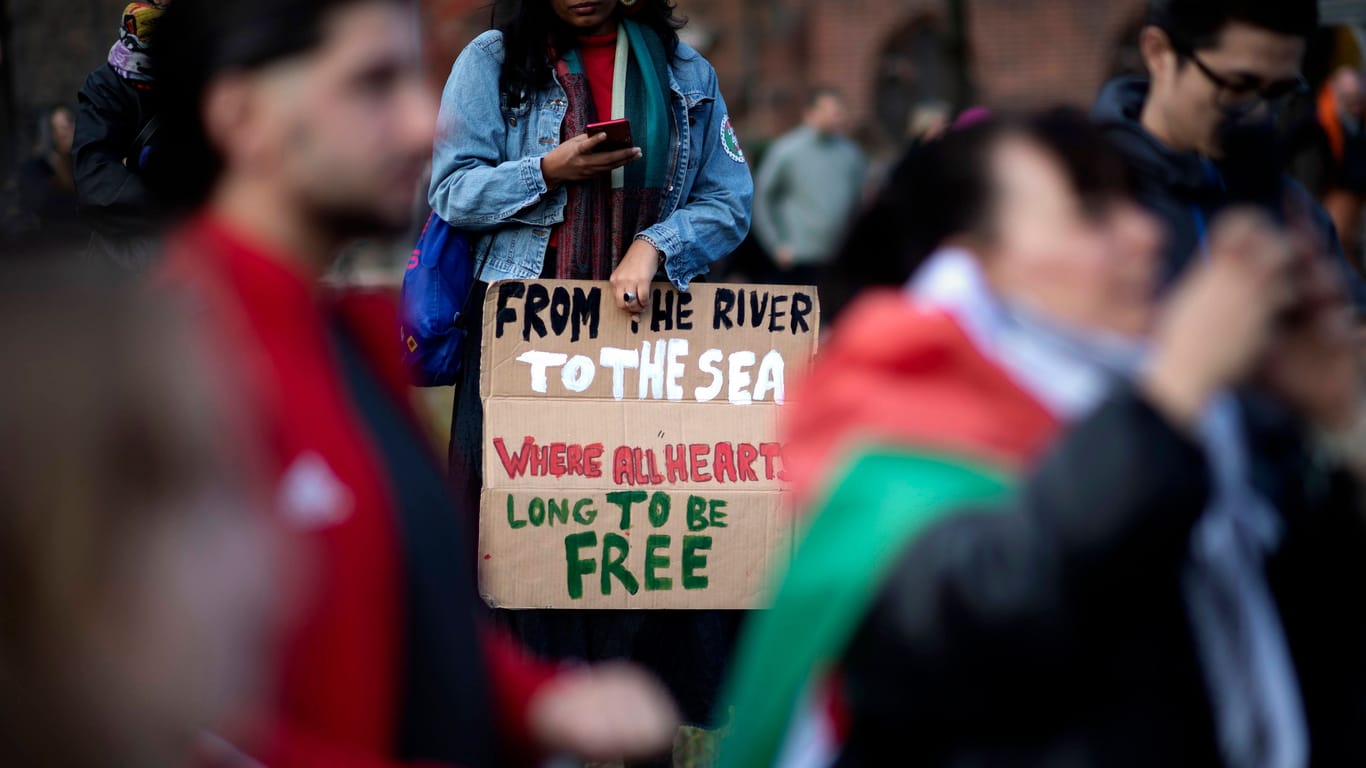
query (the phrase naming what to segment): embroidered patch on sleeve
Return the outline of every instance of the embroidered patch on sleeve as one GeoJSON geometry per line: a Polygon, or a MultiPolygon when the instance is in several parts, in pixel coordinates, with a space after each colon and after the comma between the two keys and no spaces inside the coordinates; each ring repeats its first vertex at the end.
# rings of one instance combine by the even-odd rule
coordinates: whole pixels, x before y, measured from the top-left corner
{"type": "Polygon", "coordinates": [[[721,127],[721,139],[722,145],[727,155],[733,160],[738,163],[745,163],[745,158],[738,137],[734,129],[729,115],[725,115],[721,127]]]}

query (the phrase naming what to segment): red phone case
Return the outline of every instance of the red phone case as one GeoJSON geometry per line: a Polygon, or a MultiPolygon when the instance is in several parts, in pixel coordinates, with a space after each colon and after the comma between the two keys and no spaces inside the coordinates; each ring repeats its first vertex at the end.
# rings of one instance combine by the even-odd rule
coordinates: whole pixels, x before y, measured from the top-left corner
{"type": "Polygon", "coordinates": [[[607,133],[607,139],[596,150],[600,152],[621,150],[631,148],[633,144],[630,121],[625,118],[621,119],[590,124],[586,129],[586,133],[591,136],[601,133],[607,133]]]}

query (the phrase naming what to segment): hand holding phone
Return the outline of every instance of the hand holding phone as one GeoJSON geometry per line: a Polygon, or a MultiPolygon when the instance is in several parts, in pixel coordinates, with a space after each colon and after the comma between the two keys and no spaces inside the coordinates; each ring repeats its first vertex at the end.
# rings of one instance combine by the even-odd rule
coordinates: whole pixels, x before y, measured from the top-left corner
{"type": "Polygon", "coordinates": [[[619,138],[624,130],[621,126],[577,136],[567,140],[541,159],[541,170],[548,187],[555,188],[562,184],[589,180],[638,160],[642,155],[641,149],[631,146],[628,122],[624,121],[613,121],[624,125],[626,147],[617,150],[605,147],[611,141],[610,133],[616,133],[619,138]]]}
{"type": "Polygon", "coordinates": [[[600,134],[606,134],[607,138],[594,149],[594,153],[618,151],[629,149],[634,146],[630,122],[627,118],[595,123],[587,125],[586,132],[590,138],[600,134]]]}

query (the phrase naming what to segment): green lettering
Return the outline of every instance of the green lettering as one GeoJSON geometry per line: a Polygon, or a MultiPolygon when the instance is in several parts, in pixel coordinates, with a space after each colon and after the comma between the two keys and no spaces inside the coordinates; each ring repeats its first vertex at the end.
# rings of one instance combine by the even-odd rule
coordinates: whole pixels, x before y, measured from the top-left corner
{"type": "Polygon", "coordinates": [[[667,535],[650,535],[647,541],[645,564],[645,585],[646,591],[670,591],[673,583],[671,578],[657,575],[657,571],[669,569],[671,559],[665,554],[656,554],[660,550],[668,550],[671,545],[671,537],[667,535]]]}
{"type": "Polygon", "coordinates": [[[592,505],[592,499],[583,499],[574,506],[573,512],[573,516],[576,522],[586,526],[591,525],[595,522],[597,514],[596,510],[592,505]]]}
{"type": "Polygon", "coordinates": [[[552,527],[558,522],[561,525],[567,525],[569,521],[570,509],[570,505],[568,500],[558,501],[552,498],[549,503],[549,516],[552,527]]]}
{"type": "Polygon", "coordinates": [[[666,524],[670,515],[671,500],[667,493],[661,492],[655,492],[650,500],[649,515],[651,525],[656,529],[660,528],[666,524]]]}
{"type": "Polygon", "coordinates": [[[682,582],[685,590],[697,590],[706,589],[709,584],[709,577],[698,572],[707,566],[707,557],[704,553],[710,551],[712,546],[712,536],[685,536],[683,541],[682,564],[682,582]]]}
{"type": "Polygon", "coordinates": [[[728,516],[726,513],[720,511],[728,506],[728,502],[721,500],[712,500],[710,503],[710,527],[715,528],[726,528],[729,526],[724,522],[728,516]]]}
{"type": "Polygon", "coordinates": [[[584,577],[593,573],[596,568],[596,560],[592,558],[581,558],[581,552],[585,549],[594,549],[597,545],[598,540],[596,532],[587,532],[566,536],[565,545],[567,568],[567,587],[570,598],[574,600],[581,600],[584,592],[583,583],[584,577]]]}
{"type": "Polygon", "coordinates": [[[537,528],[541,527],[545,524],[547,511],[544,499],[538,497],[532,499],[530,503],[528,515],[532,526],[537,528]]]}
{"type": "Polygon", "coordinates": [[[508,494],[507,499],[507,515],[510,528],[514,530],[525,528],[528,524],[526,520],[517,520],[515,514],[515,500],[513,494],[508,494]]]}
{"type": "Polygon", "coordinates": [[[701,497],[695,496],[690,496],[687,505],[687,527],[689,531],[697,532],[705,530],[708,525],[706,516],[708,506],[706,500],[701,497]]]}
{"type": "Polygon", "coordinates": [[[624,531],[631,529],[631,508],[634,504],[646,501],[648,494],[643,491],[623,491],[610,493],[606,496],[608,503],[618,506],[622,513],[620,529],[624,531]]]}
{"type": "Polygon", "coordinates": [[[613,533],[609,533],[604,536],[603,568],[601,574],[601,589],[604,596],[611,596],[611,577],[616,576],[628,593],[634,595],[639,591],[639,582],[635,577],[625,566],[625,561],[629,552],[629,542],[623,536],[613,533]]]}

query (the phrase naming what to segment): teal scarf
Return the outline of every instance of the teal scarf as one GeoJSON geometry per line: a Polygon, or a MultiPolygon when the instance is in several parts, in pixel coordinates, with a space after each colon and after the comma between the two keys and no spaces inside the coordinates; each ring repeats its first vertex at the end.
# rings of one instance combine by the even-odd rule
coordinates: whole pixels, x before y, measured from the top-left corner
{"type": "Polygon", "coordinates": [[[623,118],[630,120],[634,142],[643,150],[643,158],[605,177],[569,185],[564,224],[559,233],[559,250],[555,275],[558,279],[607,279],[639,233],[659,222],[671,162],[674,130],[670,110],[668,55],[660,36],[634,21],[625,18],[619,23],[611,115],[597,115],[585,70],[578,50],[569,51],[556,60],[556,74],[569,99],[561,139],[582,135],[590,123],[623,118]]]}

